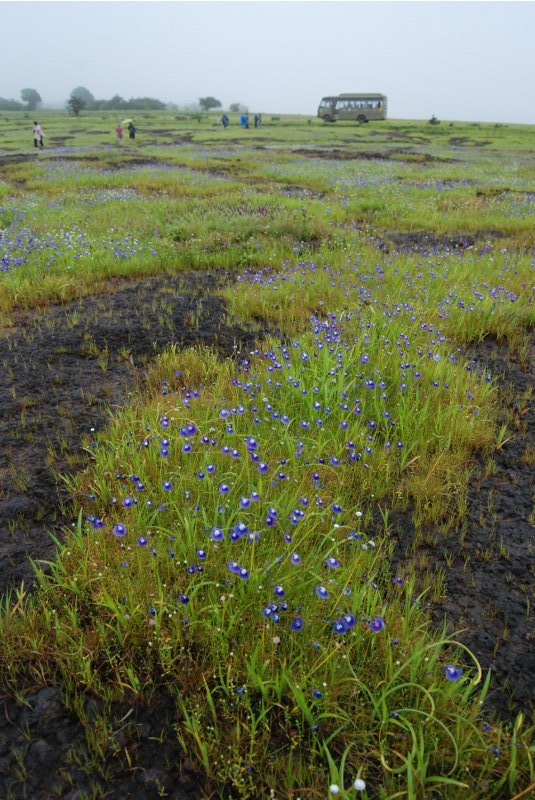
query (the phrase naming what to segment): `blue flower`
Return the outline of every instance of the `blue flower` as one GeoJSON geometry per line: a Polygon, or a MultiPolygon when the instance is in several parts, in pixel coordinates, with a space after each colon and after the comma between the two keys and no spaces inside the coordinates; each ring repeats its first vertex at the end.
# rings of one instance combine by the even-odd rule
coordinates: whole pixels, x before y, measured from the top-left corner
{"type": "Polygon", "coordinates": [[[329,594],[327,590],[324,586],[320,585],[319,585],[315,587],[315,592],[317,596],[321,599],[327,599],[329,598],[329,594]]]}
{"type": "Polygon", "coordinates": [[[118,537],[124,537],[126,534],[126,527],[125,525],[121,523],[116,523],[118,524],[115,524],[112,530],[113,534],[118,537]]]}
{"type": "Polygon", "coordinates": [[[211,531],[210,533],[210,537],[212,541],[219,542],[223,541],[224,537],[224,533],[223,530],[218,527],[214,526],[211,531]]]}
{"type": "Polygon", "coordinates": [[[369,624],[369,628],[374,632],[380,632],[385,626],[384,618],[382,616],[378,616],[371,620],[369,624]]]}
{"type": "Polygon", "coordinates": [[[249,533],[247,526],[242,522],[238,522],[234,527],[233,532],[240,538],[247,535],[248,531],[249,533]]]}
{"type": "Polygon", "coordinates": [[[457,668],[452,665],[447,665],[445,668],[445,674],[446,678],[450,681],[457,681],[461,676],[463,671],[461,667],[457,668]]]}
{"type": "Polygon", "coordinates": [[[299,631],[302,629],[303,625],[303,619],[300,617],[295,617],[290,624],[290,628],[295,631],[299,631]]]}
{"type": "Polygon", "coordinates": [[[342,634],[346,632],[347,631],[347,627],[344,621],[342,620],[337,620],[333,623],[332,630],[337,634],[342,634]]]}

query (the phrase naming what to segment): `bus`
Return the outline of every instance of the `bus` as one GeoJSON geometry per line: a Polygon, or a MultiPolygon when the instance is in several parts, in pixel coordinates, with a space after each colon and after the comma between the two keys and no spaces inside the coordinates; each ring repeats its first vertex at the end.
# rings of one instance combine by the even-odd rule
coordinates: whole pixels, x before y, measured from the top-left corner
{"type": "Polygon", "coordinates": [[[333,122],[345,120],[355,121],[361,124],[373,120],[385,120],[387,113],[387,97],[382,94],[365,93],[365,94],[348,93],[335,96],[323,97],[318,108],[317,116],[327,122],[333,122]]]}

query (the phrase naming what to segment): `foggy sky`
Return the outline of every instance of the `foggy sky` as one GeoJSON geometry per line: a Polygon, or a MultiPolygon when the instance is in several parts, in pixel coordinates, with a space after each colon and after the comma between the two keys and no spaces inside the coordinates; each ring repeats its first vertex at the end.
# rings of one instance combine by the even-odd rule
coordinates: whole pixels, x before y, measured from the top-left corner
{"type": "Polygon", "coordinates": [[[96,98],[150,96],[181,105],[196,102],[200,96],[213,95],[226,106],[235,101],[248,105],[251,112],[316,114],[321,96],[346,92],[382,92],[388,96],[389,118],[429,119],[432,114],[443,120],[535,123],[535,2],[223,2],[0,2],[0,96],[19,100],[22,87],[36,88],[45,103],[64,104],[74,87],[85,85],[96,98]]]}

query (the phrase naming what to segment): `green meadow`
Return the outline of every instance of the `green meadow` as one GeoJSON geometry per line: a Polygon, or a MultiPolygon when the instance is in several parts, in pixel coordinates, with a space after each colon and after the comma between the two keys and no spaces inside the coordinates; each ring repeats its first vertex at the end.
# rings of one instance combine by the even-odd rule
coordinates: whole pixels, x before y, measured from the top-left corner
{"type": "MultiPolygon", "coordinates": [[[[429,527],[445,537],[466,521],[475,456],[488,463],[512,432],[503,424],[499,380],[487,370],[470,368],[465,348],[491,337],[526,364],[533,317],[532,293],[535,244],[535,128],[526,126],[392,120],[364,125],[265,115],[260,129],[241,129],[236,116],[225,131],[216,116],[149,112],[136,115],[137,140],[118,145],[113,128],[122,117],[94,111],[72,119],[63,112],[41,112],[46,147],[35,153],[30,116],[7,112],[0,116],[0,320],[5,331],[14,330],[20,314],[43,314],[49,306],[112,293],[131,280],[197,270],[232,276],[222,291],[229,319],[245,321],[259,333],[254,346],[229,360],[202,346],[164,351],[149,365],[146,379],[98,438],[83,440],[88,462],[81,472],[60,478],[69,486],[76,524],[59,540],[56,560],[37,564],[38,586],[32,593],[21,587],[3,600],[0,622],[1,690],[21,701],[31,688],[54,684],[85,727],[91,770],[105,781],[114,752],[109,733],[114,703],[148,704],[164,686],[177,710],[173,735],[197,769],[203,797],[275,798],[528,798],[535,785],[533,730],[527,707],[510,723],[501,721],[487,698],[493,687],[490,671],[446,625],[431,622],[431,607],[444,593],[444,570],[428,571],[418,561],[418,547],[429,527]],[[393,513],[408,514],[416,530],[412,565],[394,566],[393,513]],[[102,702],[98,721],[85,716],[83,701],[89,694],[102,702]]],[[[529,599],[520,624],[528,631],[534,620],[529,599]]]]}

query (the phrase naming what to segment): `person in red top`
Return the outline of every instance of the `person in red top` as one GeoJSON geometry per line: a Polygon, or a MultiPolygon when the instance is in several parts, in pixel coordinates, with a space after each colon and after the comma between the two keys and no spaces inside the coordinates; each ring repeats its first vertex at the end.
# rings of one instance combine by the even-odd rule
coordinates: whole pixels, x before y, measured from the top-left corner
{"type": "Polygon", "coordinates": [[[116,128],[116,134],[117,136],[118,144],[121,145],[123,137],[123,130],[121,124],[119,123],[116,128]]]}

